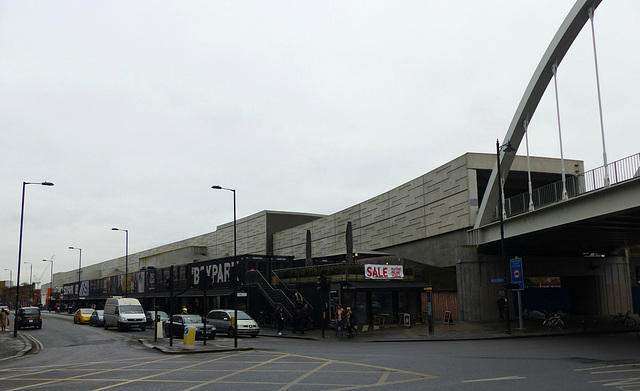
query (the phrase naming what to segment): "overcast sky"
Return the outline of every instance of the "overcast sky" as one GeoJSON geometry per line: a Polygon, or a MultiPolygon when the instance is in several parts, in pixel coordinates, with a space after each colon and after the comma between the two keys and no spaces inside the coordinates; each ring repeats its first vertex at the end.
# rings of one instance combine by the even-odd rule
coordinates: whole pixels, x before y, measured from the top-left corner
{"type": "MultiPolygon", "coordinates": [[[[54,256],[54,272],[77,269],[79,253],[68,246],[82,247],[83,266],[124,256],[125,233],[111,231],[112,226],[129,230],[130,254],[215,230],[217,226],[233,220],[233,193],[210,189],[215,184],[236,189],[238,218],[265,210],[331,214],[368,199],[415,178],[467,152],[495,153],[496,138],[502,139],[537,64],[575,1],[571,0],[351,1],[0,1],[0,280],[16,279],[22,182],[53,181],[55,187],[26,186],[22,261],[33,262],[33,277],[48,283],[50,272],[44,260],[54,256]]],[[[639,153],[640,36],[638,0],[604,0],[597,10],[595,19],[607,153],[609,162],[639,153]]],[[[590,23],[586,25],[560,67],[558,73],[564,158],[585,160],[586,170],[603,165],[590,23]]],[[[530,125],[530,151],[533,156],[560,157],[554,90],[550,85],[530,125]]],[[[22,266],[21,282],[29,282],[29,264],[22,266]]],[[[518,154],[527,154],[523,143],[518,154]]]]}

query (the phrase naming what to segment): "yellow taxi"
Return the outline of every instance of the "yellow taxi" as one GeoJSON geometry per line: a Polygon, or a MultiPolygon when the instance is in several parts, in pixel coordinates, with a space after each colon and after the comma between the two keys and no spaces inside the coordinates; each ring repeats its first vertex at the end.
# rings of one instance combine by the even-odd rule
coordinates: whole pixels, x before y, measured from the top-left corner
{"type": "Polygon", "coordinates": [[[78,323],[79,324],[89,324],[91,316],[94,310],[91,308],[79,308],[74,314],[74,324],[78,323]]]}

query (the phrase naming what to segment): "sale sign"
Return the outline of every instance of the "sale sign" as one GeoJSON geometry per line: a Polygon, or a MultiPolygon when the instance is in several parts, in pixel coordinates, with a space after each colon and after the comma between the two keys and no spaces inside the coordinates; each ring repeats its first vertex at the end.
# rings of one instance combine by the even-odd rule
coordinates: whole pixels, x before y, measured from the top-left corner
{"type": "Polygon", "coordinates": [[[404,276],[403,271],[403,265],[384,265],[366,264],[364,273],[366,279],[403,279],[404,276]]]}

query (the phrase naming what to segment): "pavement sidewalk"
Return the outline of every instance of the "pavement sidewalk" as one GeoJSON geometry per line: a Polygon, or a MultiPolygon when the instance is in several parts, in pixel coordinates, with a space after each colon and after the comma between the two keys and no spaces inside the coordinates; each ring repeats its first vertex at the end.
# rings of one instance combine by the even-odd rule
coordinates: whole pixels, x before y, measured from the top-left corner
{"type": "MultiPolygon", "coordinates": [[[[620,330],[609,326],[610,318],[602,320],[600,327],[592,328],[585,328],[578,322],[568,322],[567,327],[564,331],[554,331],[545,329],[542,325],[542,320],[535,319],[525,320],[523,328],[519,328],[519,323],[517,319],[511,322],[511,330],[509,334],[505,333],[505,322],[454,322],[453,324],[435,323],[431,334],[426,324],[420,324],[410,327],[395,325],[384,327],[359,327],[358,333],[350,338],[344,336],[336,338],[334,329],[324,329],[324,338],[322,329],[307,330],[304,334],[294,334],[286,328],[280,337],[275,329],[264,326],[260,332],[259,338],[273,338],[304,339],[330,343],[360,343],[407,342],[433,342],[498,339],[558,336],[585,334],[640,331],[636,330],[620,330]]],[[[243,341],[251,339],[246,337],[239,338],[238,349],[234,349],[234,339],[219,336],[212,341],[208,340],[205,346],[202,341],[196,341],[192,348],[185,349],[181,338],[174,338],[173,346],[169,346],[169,339],[140,339],[139,341],[147,347],[171,354],[207,353],[240,350],[250,350],[243,341]]]]}
{"type": "Polygon", "coordinates": [[[32,349],[32,342],[22,334],[19,331],[17,337],[13,337],[13,328],[7,328],[7,330],[3,332],[0,331],[0,362],[3,361],[19,357],[25,354],[32,349]]]}

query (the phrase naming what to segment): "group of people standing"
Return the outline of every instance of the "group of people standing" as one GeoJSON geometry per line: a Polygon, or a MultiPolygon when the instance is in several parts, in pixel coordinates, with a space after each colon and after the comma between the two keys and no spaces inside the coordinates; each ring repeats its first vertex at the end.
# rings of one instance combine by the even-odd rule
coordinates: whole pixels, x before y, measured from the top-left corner
{"type": "MultiPolygon", "coordinates": [[[[357,333],[355,315],[352,311],[350,306],[345,309],[339,304],[338,305],[335,314],[336,324],[335,333],[336,337],[343,336],[346,331],[347,337],[351,337],[357,333]]],[[[298,305],[293,316],[291,327],[294,334],[299,332],[303,335],[309,319],[309,306],[305,304],[303,305],[298,305]]],[[[282,305],[278,304],[275,311],[274,318],[278,335],[281,335],[285,327],[285,322],[286,316],[282,305]]]]}
{"type": "MultiPolygon", "coordinates": [[[[292,331],[295,335],[298,331],[303,335],[309,321],[309,313],[310,309],[307,303],[303,305],[297,305],[295,310],[291,324],[292,331]]],[[[277,329],[278,335],[282,335],[282,332],[285,326],[285,318],[284,307],[279,303],[276,308],[274,316],[277,329]]]]}
{"type": "Polygon", "coordinates": [[[355,316],[351,309],[351,307],[347,307],[346,310],[338,303],[334,316],[336,320],[336,324],[335,333],[336,337],[343,336],[345,331],[347,332],[347,337],[351,337],[357,332],[356,325],[355,316]]]}

